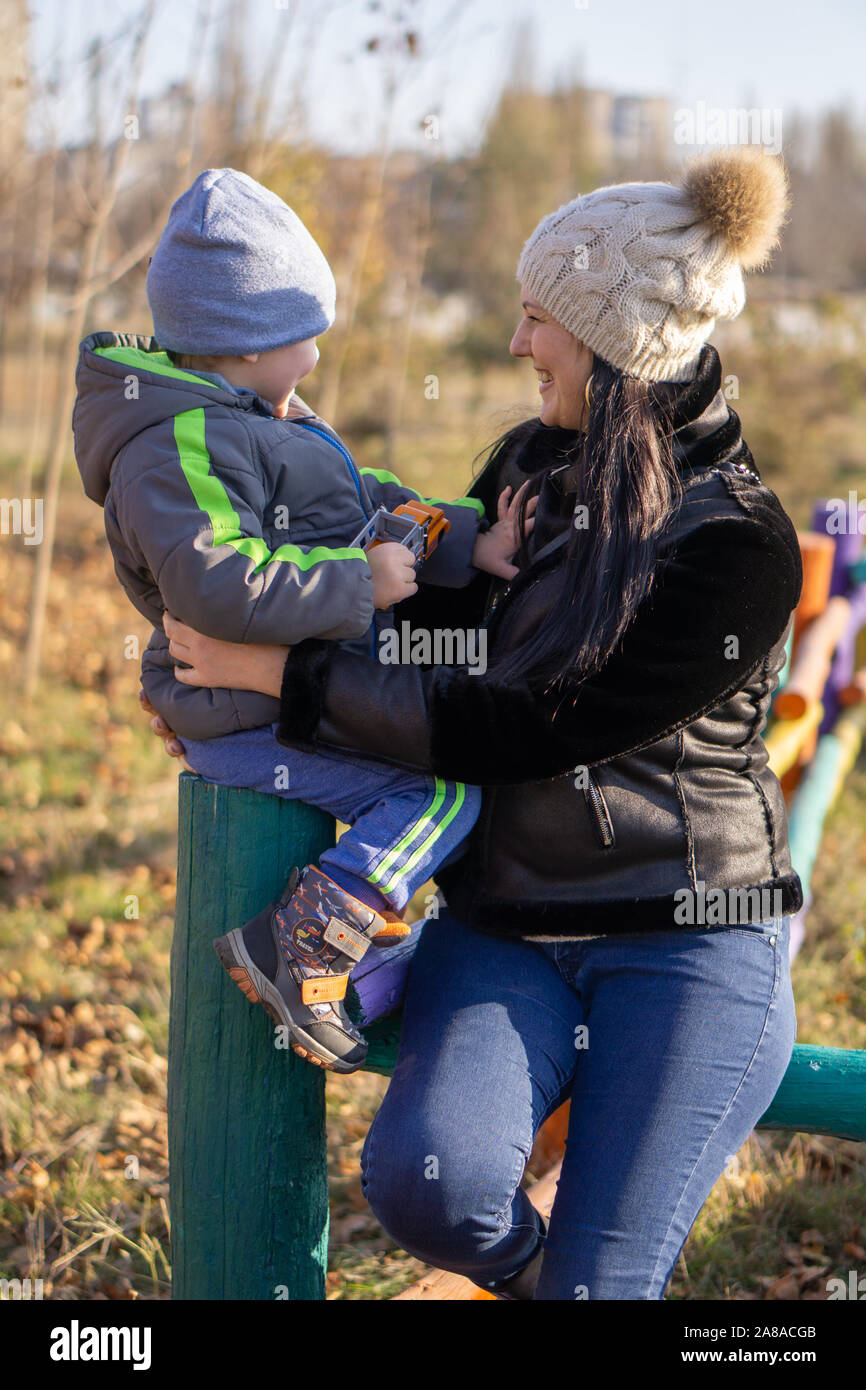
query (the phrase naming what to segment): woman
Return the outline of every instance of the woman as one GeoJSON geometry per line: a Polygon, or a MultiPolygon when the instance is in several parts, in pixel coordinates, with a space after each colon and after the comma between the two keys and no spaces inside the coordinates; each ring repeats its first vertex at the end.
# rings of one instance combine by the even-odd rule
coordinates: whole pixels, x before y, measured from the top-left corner
{"type": "Polygon", "coordinates": [[[523,316],[510,347],[538,370],[542,412],[500,440],[473,490],[493,518],[499,490],[529,480],[537,522],[520,546],[518,577],[443,595],[430,590],[412,601],[414,626],[487,626],[488,671],[379,665],[317,640],[287,650],[230,646],[167,621],[180,681],[259,690],[281,698],[281,738],[293,746],[336,748],[484,786],[482,813],[466,854],[439,874],[448,907],[424,928],[410,971],[398,1064],[362,1154],[364,1194],[386,1230],[410,1253],[509,1299],[659,1299],[702,1202],[773,1098],[791,1056],[796,1027],[786,951],[790,918],[803,902],[800,881],[790,864],[784,801],[761,738],[802,581],[797,535],[774,494],[762,484],[723,391],[719,357],[708,341],[716,317],[733,317],[744,306],[743,270],[762,265],[777,240],[788,199],[779,161],[745,148],[699,159],[677,187],[661,183],[609,186],[577,199],[542,221],[524,248],[518,271],[523,316]],[[536,1131],[568,1095],[572,1096],[567,1149],[548,1231],[519,1186],[536,1131]]]}

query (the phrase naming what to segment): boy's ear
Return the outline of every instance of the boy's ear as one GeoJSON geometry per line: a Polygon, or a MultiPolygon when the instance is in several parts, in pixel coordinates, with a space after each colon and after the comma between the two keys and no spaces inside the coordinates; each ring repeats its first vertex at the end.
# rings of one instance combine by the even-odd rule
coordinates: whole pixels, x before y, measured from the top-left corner
{"type": "Polygon", "coordinates": [[[243,360],[253,364],[259,360],[260,353],[253,353],[249,354],[245,354],[241,355],[241,360],[243,360]]]}

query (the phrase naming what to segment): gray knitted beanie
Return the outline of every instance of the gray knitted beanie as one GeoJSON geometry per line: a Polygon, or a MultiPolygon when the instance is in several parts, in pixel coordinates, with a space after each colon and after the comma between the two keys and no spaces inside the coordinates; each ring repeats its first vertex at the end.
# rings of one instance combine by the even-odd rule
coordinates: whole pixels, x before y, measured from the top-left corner
{"type": "Polygon", "coordinates": [[[702,347],[712,332],[716,318],[730,319],[739,314],[745,303],[743,272],[765,264],[777,241],[788,207],[788,182],[780,160],[753,146],[713,152],[691,163],[678,187],[662,182],[618,184],[597,189],[570,202],[542,220],[523,248],[516,278],[554,319],[608,363],[629,375],[648,381],[684,381],[693,379],[702,347]]]}
{"type": "Polygon", "coordinates": [[[336,293],[334,278],[322,251],[295,213],[278,196],[244,173],[224,168],[204,170],[173,206],[149,268],[146,286],[156,337],[160,347],[192,355],[239,355],[267,351],[323,334],[334,322],[336,293]]]}

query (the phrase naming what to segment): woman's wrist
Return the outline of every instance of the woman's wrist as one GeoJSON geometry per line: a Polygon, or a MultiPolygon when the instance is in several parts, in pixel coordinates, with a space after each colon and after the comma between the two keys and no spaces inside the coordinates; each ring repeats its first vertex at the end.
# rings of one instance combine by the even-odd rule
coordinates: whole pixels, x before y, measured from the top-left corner
{"type": "Polygon", "coordinates": [[[253,664],[249,674],[251,683],[250,688],[278,699],[281,693],[284,669],[288,657],[291,651],[290,647],[259,647],[251,646],[248,650],[254,654],[253,664]]]}

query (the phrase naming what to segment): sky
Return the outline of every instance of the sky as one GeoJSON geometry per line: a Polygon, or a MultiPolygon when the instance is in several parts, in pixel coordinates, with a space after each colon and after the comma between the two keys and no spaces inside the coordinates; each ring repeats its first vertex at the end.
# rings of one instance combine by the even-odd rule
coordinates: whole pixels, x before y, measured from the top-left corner
{"type": "MultiPolygon", "coordinates": [[[[866,64],[866,6],[859,0],[658,0],[461,0],[402,0],[411,13],[420,13],[427,57],[405,71],[391,136],[397,148],[421,142],[420,123],[429,112],[438,114],[442,153],[451,155],[474,145],[505,74],[516,63],[542,87],[572,78],[619,94],[668,95],[678,107],[762,107],[789,117],[845,104],[861,125],[866,125],[866,94],[861,76],[866,64]]],[[[286,73],[301,68],[310,134],[334,148],[351,153],[375,145],[381,120],[382,60],[363,51],[367,38],[376,31],[382,4],[393,9],[398,0],[330,0],[300,0],[299,17],[290,29],[289,8],[295,0],[243,0],[243,30],[252,53],[261,54],[262,70],[274,43],[286,43],[286,73]]],[[[142,0],[31,0],[33,62],[44,76],[63,54],[74,91],[60,118],[66,140],[80,139],[85,129],[81,56],[91,38],[111,36],[138,14],[142,0]]],[[[206,38],[197,30],[198,0],[159,0],[158,18],[147,50],[142,91],[151,95],[184,75],[190,52],[206,38]]],[[[231,0],[212,0],[216,16],[225,11],[231,0]]],[[[119,41],[114,48],[121,63],[128,46],[119,41]]]]}

